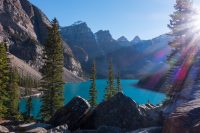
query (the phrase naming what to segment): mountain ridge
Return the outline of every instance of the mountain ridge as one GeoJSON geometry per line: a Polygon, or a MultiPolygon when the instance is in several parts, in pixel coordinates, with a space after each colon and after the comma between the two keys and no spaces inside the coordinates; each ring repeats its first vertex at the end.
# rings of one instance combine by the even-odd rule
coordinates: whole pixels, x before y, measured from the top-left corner
{"type": "MultiPolygon", "coordinates": [[[[43,45],[47,37],[48,32],[48,28],[51,27],[51,23],[47,17],[42,11],[32,4],[27,0],[1,0],[0,3],[0,41],[2,42],[6,41],[7,44],[9,48],[10,53],[23,60],[31,66],[36,70],[37,70],[38,72],[42,65],[42,51],[43,45]]],[[[82,69],[80,64],[78,60],[74,57],[73,52],[69,46],[68,45],[68,44],[63,41],[64,48],[64,52],[65,60],[64,58],[65,66],[66,68],[77,76],[81,76],[82,74],[82,69]]]]}
{"type": "MultiPolygon", "coordinates": [[[[168,43],[171,39],[170,35],[164,34],[159,36],[152,39],[146,40],[142,40],[139,36],[135,36],[133,40],[129,41],[125,36],[120,37],[119,39],[115,40],[110,33],[109,30],[100,30],[95,33],[89,28],[86,22],[80,22],[73,25],[64,27],[64,32],[61,28],[61,34],[66,42],[72,47],[72,50],[77,51],[77,47],[79,50],[78,55],[74,54],[77,58],[81,62],[83,69],[86,73],[89,73],[92,62],[95,60],[97,64],[97,78],[106,78],[107,74],[107,67],[108,60],[112,59],[115,71],[121,71],[121,78],[131,78],[140,77],[142,78],[153,73],[160,67],[167,69],[167,65],[164,62],[166,58],[167,54],[170,50],[168,43]],[[142,68],[146,65],[150,68],[147,70],[152,72],[142,72],[142,68]],[[85,54],[80,54],[80,49],[85,54]],[[91,54],[90,51],[94,52],[97,54],[91,54]],[[70,38],[76,38],[79,40],[72,39],[70,38]],[[86,57],[82,59],[85,55],[86,57]],[[157,66],[154,64],[158,64],[157,66]]],[[[162,71],[164,70],[159,70],[162,71]]]]}

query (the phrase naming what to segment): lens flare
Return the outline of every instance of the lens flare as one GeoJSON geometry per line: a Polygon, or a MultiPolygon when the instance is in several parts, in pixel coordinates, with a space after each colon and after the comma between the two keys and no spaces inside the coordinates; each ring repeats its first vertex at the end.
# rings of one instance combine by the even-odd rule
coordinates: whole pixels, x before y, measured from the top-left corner
{"type": "Polygon", "coordinates": [[[192,24],[193,30],[194,32],[199,33],[200,31],[200,10],[196,13],[197,14],[192,17],[192,21],[191,26],[192,24]]]}

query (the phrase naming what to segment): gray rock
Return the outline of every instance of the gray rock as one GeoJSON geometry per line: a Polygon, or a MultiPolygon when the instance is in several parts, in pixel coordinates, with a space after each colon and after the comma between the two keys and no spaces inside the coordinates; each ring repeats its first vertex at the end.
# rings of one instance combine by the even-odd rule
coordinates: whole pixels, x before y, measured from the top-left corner
{"type": "Polygon", "coordinates": [[[97,130],[76,130],[78,131],[74,131],[73,133],[97,133],[97,130]]]}
{"type": "Polygon", "coordinates": [[[143,105],[140,105],[139,108],[140,112],[144,117],[145,118],[144,123],[143,121],[145,127],[149,127],[158,126],[162,125],[162,120],[163,122],[161,107],[163,106],[155,106],[151,104],[147,104],[143,105]]]}
{"type": "Polygon", "coordinates": [[[162,127],[151,127],[149,128],[139,129],[135,131],[131,132],[127,132],[130,133],[162,133],[162,127]]]}
{"type": "Polygon", "coordinates": [[[0,133],[9,133],[9,130],[5,127],[0,125],[0,133]]]}
{"type": "Polygon", "coordinates": [[[84,117],[90,110],[90,106],[88,102],[84,99],[80,97],[75,97],[67,104],[64,107],[60,108],[50,120],[49,122],[51,125],[56,126],[66,124],[68,125],[69,130],[74,130],[78,128],[82,122],[81,122],[84,117]]]}
{"type": "Polygon", "coordinates": [[[100,127],[96,130],[78,130],[72,133],[123,133],[121,129],[117,127],[103,126],[100,127]]]}
{"type": "Polygon", "coordinates": [[[41,127],[36,127],[38,128],[34,128],[30,130],[24,131],[27,133],[47,133],[47,130],[46,129],[41,127]]]}
{"type": "Polygon", "coordinates": [[[70,130],[69,132],[67,124],[59,126],[58,126],[49,130],[48,129],[48,133],[70,133],[70,130]]]}
{"type": "Polygon", "coordinates": [[[120,128],[116,127],[102,126],[98,128],[97,133],[122,133],[122,130],[120,128]]]}
{"type": "MultiPolygon", "coordinates": [[[[11,53],[17,57],[25,61],[35,69],[38,70],[40,69],[42,64],[43,64],[42,59],[42,48],[48,34],[48,29],[51,25],[50,26],[50,22],[45,14],[39,9],[35,6],[31,4],[28,0],[1,0],[0,3],[0,41],[6,40],[8,43],[10,47],[9,48],[10,53],[11,53]]],[[[64,49],[64,58],[65,67],[70,71],[77,76],[80,76],[82,73],[82,69],[80,64],[78,60],[76,60],[70,47],[64,42],[63,41],[64,49]]],[[[20,69],[23,69],[23,73],[26,73],[31,74],[27,72],[22,68],[20,69]]]]}
{"type": "Polygon", "coordinates": [[[175,112],[171,113],[169,117],[168,116],[165,122],[164,121],[163,133],[195,133],[199,133],[200,129],[200,99],[196,99],[198,100],[193,100],[183,104],[181,106],[177,107],[175,112]]]}
{"type": "Polygon", "coordinates": [[[130,98],[126,96],[122,93],[118,93],[107,101],[105,101],[98,105],[92,113],[88,118],[84,124],[82,124],[81,128],[86,129],[97,129],[102,126],[107,126],[118,127],[122,129],[132,130],[137,129],[143,126],[143,122],[144,118],[143,117],[140,113],[138,109],[137,104],[130,98]]]}
{"type": "Polygon", "coordinates": [[[52,127],[51,125],[43,123],[37,123],[33,122],[33,123],[22,124],[18,126],[18,130],[27,131],[34,129],[38,129],[36,128],[40,129],[41,128],[48,129],[52,127]]]}

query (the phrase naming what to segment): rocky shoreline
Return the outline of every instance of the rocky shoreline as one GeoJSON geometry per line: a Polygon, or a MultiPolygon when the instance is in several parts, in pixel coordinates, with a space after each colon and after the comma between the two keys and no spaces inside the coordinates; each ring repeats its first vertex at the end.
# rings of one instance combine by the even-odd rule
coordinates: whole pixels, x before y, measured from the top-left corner
{"type": "Polygon", "coordinates": [[[126,96],[122,93],[118,93],[109,100],[101,103],[95,108],[91,110],[90,104],[84,99],[80,97],[75,97],[67,104],[63,107],[59,109],[51,119],[46,123],[35,123],[37,122],[25,124],[22,122],[18,124],[10,124],[9,122],[5,122],[0,124],[0,132],[24,132],[41,133],[50,132],[55,133],[53,132],[70,133],[120,133],[137,132],[148,131],[149,133],[160,132],[162,129],[163,120],[162,117],[161,107],[148,104],[139,106],[130,98],[126,96]]]}
{"type": "Polygon", "coordinates": [[[139,105],[130,98],[126,96],[122,93],[118,93],[110,99],[101,103],[96,107],[93,110],[88,102],[88,101],[80,97],[75,97],[67,104],[58,110],[52,118],[46,123],[36,122],[29,123],[8,121],[0,122],[0,132],[4,133],[9,132],[14,132],[19,133],[23,132],[32,133],[84,133],[197,133],[200,129],[200,111],[199,90],[194,88],[189,89],[185,88],[178,94],[174,100],[164,105],[155,106],[151,104],[139,105]],[[191,96],[186,96],[185,89],[191,96]]]}

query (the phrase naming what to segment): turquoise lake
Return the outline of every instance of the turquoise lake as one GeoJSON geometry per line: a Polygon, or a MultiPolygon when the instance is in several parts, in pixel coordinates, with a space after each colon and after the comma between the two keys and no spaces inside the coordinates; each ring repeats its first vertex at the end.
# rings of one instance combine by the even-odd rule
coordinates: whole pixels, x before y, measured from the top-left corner
{"type": "MultiPolygon", "coordinates": [[[[139,88],[135,86],[137,84],[138,80],[121,80],[121,84],[125,95],[130,97],[131,98],[139,104],[144,104],[150,101],[150,103],[155,104],[155,105],[161,103],[166,97],[166,95],[162,93],[146,90],[142,88],[139,88]]],[[[90,98],[89,97],[89,93],[90,81],[86,81],[88,82],[74,83],[69,83],[65,84],[64,94],[65,100],[65,104],[69,102],[72,98],[76,96],[80,96],[86,99],[90,98]]],[[[103,99],[105,91],[105,88],[107,84],[107,80],[97,80],[96,82],[97,86],[98,98],[97,97],[98,102],[101,102],[103,99]]],[[[33,98],[32,103],[32,114],[36,119],[39,115],[39,112],[41,104],[41,102],[39,98],[33,98]]],[[[22,99],[20,103],[20,111],[24,113],[25,109],[26,104],[25,99],[22,99]]]]}

